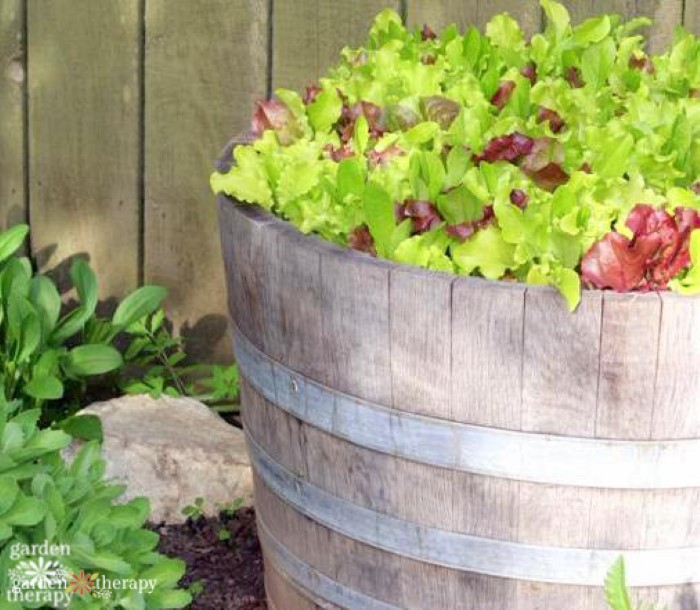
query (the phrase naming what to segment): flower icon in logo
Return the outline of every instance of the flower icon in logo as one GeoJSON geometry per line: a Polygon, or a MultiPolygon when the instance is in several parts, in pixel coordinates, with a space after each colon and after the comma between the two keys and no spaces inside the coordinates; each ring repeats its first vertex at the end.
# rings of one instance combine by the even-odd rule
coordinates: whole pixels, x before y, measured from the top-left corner
{"type": "Polygon", "coordinates": [[[51,587],[57,576],[57,571],[60,566],[57,560],[47,560],[43,557],[39,557],[38,561],[22,561],[17,566],[17,571],[21,578],[29,587],[37,589],[47,589],[51,587]]]}
{"type": "Polygon", "coordinates": [[[68,591],[74,593],[76,593],[82,596],[91,593],[94,586],[94,582],[97,578],[99,574],[97,573],[89,574],[82,570],[77,574],[73,573],[69,582],[68,591]]]}

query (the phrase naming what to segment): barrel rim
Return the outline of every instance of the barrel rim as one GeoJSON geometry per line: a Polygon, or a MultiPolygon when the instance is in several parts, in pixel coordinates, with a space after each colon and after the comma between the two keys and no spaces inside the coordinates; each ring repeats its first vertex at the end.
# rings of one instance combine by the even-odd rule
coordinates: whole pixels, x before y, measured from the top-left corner
{"type": "MultiPolygon", "coordinates": [[[[417,279],[435,277],[452,279],[454,284],[474,289],[504,290],[516,293],[528,292],[549,295],[559,295],[558,290],[552,286],[495,280],[474,276],[466,276],[428,269],[419,266],[397,263],[386,259],[373,257],[366,253],[349,248],[344,248],[313,233],[305,234],[291,223],[275,215],[257,204],[245,203],[220,192],[218,196],[219,206],[233,206],[236,212],[262,227],[276,232],[322,254],[334,257],[343,257],[358,264],[379,267],[395,273],[399,272],[415,275],[417,279]]],[[[621,293],[609,290],[581,288],[581,302],[586,301],[600,302],[603,297],[607,300],[631,304],[662,300],[692,303],[700,303],[700,295],[686,295],[667,290],[663,291],[631,292],[621,293]]]]}

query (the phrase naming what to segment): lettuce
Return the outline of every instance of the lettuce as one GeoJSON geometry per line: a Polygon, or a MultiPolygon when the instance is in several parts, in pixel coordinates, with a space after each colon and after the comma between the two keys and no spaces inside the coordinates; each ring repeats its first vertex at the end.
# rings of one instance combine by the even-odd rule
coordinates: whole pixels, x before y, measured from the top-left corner
{"type": "Polygon", "coordinates": [[[700,293],[700,68],[700,43],[692,34],[679,30],[671,47],[659,55],[648,55],[638,29],[650,23],[645,18],[625,22],[617,15],[601,15],[573,25],[565,5],[552,0],[540,0],[547,20],[545,30],[527,42],[518,23],[506,14],[494,16],[483,33],[471,26],[463,35],[453,25],[438,33],[427,27],[409,31],[395,12],[387,9],[377,16],[364,47],[344,49],[339,63],[302,95],[282,88],[272,100],[257,102],[251,126],[252,144],[236,148],[211,177],[212,189],[249,203],[257,203],[306,231],[376,256],[442,271],[555,286],[574,310],[583,286],[621,291],[671,289],[683,293],[700,293]]]}

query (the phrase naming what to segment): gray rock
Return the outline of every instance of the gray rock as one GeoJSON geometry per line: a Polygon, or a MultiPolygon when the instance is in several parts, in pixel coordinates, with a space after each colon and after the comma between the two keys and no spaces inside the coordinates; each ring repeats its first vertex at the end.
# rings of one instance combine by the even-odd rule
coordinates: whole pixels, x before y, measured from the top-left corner
{"type": "Polygon", "coordinates": [[[127,487],[126,500],[139,496],[147,496],[151,502],[151,521],[183,522],[182,509],[200,497],[205,499],[203,512],[210,515],[217,512],[216,504],[229,502],[240,498],[248,505],[252,504],[252,474],[242,431],[229,425],[203,404],[191,399],[164,397],[156,400],[146,395],[128,396],[90,405],[81,413],[93,413],[101,419],[104,432],[103,456],[106,461],[106,476],[125,483],[127,487]]]}

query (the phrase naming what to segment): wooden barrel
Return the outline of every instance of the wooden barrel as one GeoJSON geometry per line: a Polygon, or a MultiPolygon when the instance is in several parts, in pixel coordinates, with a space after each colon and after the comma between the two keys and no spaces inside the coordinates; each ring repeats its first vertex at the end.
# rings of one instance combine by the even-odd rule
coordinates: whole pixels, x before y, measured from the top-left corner
{"type": "Polygon", "coordinates": [[[255,207],[220,198],[220,221],[236,350],[241,373],[245,425],[256,478],[256,511],[265,558],[267,589],[271,607],[281,610],[317,608],[369,609],[600,610],[605,606],[602,589],[606,569],[622,554],[626,559],[629,580],[638,599],[687,610],[698,610],[700,594],[700,300],[668,294],[625,294],[585,290],[579,309],[571,315],[554,289],[460,277],[392,264],[310,237],[255,207]]]}

